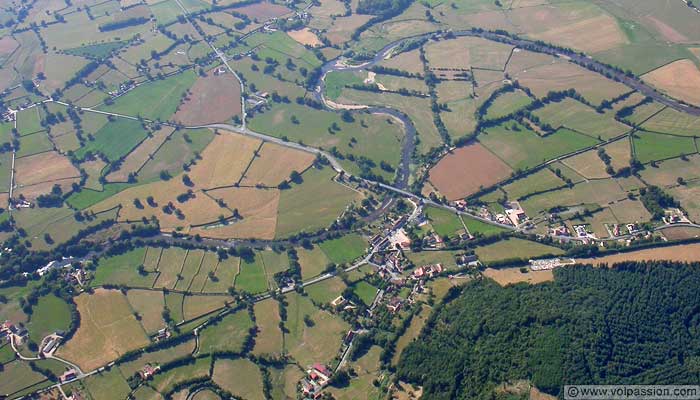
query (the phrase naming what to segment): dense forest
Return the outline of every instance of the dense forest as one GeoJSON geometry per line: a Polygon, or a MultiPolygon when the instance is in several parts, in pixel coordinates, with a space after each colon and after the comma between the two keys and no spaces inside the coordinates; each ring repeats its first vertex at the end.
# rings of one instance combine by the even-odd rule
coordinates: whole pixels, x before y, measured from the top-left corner
{"type": "Polygon", "coordinates": [[[460,289],[455,288],[431,317],[419,338],[403,351],[398,368],[399,378],[424,387],[425,398],[436,399],[488,399],[495,398],[494,386],[513,380],[526,379],[541,390],[557,395],[564,384],[698,384],[700,378],[700,263],[689,264],[656,262],[617,264],[611,269],[580,266],[555,270],[555,282],[533,286],[522,284],[503,288],[487,279],[473,282],[460,289]]]}

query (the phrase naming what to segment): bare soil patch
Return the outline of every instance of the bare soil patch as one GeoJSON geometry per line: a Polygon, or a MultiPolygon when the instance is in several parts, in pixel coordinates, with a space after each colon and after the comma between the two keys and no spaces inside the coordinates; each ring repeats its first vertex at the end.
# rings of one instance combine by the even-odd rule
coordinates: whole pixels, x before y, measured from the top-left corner
{"type": "Polygon", "coordinates": [[[700,71],[696,65],[691,61],[687,59],[682,59],[669,64],[643,75],[642,79],[661,90],[674,97],[692,104],[700,105],[700,71]]]}
{"type": "Polygon", "coordinates": [[[275,17],[279,17],[291,12],[291,10],[284,6],[267,2],[263,2],[245,6],[240,8],[237,8],[236,11],[246,15],[252,19],[257,19],[260,21],[266,20],[275,17]]]}
{"type": "Polygon", "coordinates": [[[526,273],[521,272],[519,268],[515,268],[496,269],[488,268],[482,273],[486,276],[492,279],[502,286],[525,282],[531,284],[536,284],[544,282],[554,281],[553,270],[533,271],[529,271],[526,273]]]}
{"type": "Polygon", "coordinates": [[[223,67],[220,67],[209,71],[205,77],[199,77],[189,91],[183,104],[179,106],[178,110],[174,116],[174,120],[189,126],[194,126],[227,121],[235,116],[241,114],[241,101],[240,84],[234,75],[223,67]]]}
{"type": "Polygon", "coordinates": [[[488,187],[508,177],[512,171],[510,167],[480,144],[474,144],[456,149],[441,159],[429,172],[429,179],[432,185],[450,200],[454,200],[465,197],[476,192],[482,187],[488,187]]]}
{"type": "Polygon", "coordinates": [[[289,31],[287,33],[291,38],[303,45],[307,45],[315,47],[320,46],[323,44],[315,33],[311,31],[308,27],[297,30],[289,31]]]}

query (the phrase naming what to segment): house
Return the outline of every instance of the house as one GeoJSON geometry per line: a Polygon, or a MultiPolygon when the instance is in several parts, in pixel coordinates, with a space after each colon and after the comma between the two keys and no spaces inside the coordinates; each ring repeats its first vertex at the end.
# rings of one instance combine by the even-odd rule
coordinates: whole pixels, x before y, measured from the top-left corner
{"type": "Polygon", "coordinates": [[[462,266],[478,261],[478,257],[474,254],[464,254],[456,256],[456,261],[458,265],[462,266]]]}
{"type": "Polygon", "coordinates": [[[467,207],[467,202],[463,200],[457,200],[459,201],[455,201],[455,206],[457,209],[462,211],[466,209],[467,207]]]}
{"type": "Polygon", "coordinates": [[[438,263],[438,264],[425,265],[413,271],[412,275],[412,279],[417,280],[425,278],[432,278],[443,271],[442,265],[438,263]]]}
{"type": "Polygon", "coordinates": [[[569,236],[570,234],[568,229],[565,225],[561,225],[559,226],[551,229],[551,234],[555,236],[569,236]]]}
{"type": "Polygon", "coordinates": [[[75,369],[69,369],[59,377],[60,382],[63,383],[73,380],[77,378],[77,373],[75,369]]]}
{"type": "Polygon", "coordinates": [[[528,218],[526,214],[523,209],[517,208],[519,209],[508,209],[506,210],[506,214],[513,225],[517,226],[527,221],[528,218]]]}
{"type": "Polygon", "coordinates": [[[331,302],[331,305],[334,307],[338,307],[343,305],[348,301],[342,296],[343,295],[339,296],[331,302]]]}
{"type": "Polygon", "coordinates": [[[444,245],[444,241],[443,240],[437,233],[432,233],[434,234],[429,235],[424,238],[424,246],[431,248],[440,248],[444,245]]]}
{"type": "Polygon", "coordinates": [[[402,299],[401,299],[397,297],[393,297],[387,304],[387,308],[391,313],[395,313],[399,311],[401,307],[403,302],[402,299]]]}
{"type": "Polygon", "coordinates": [[[160,370],[160,366],[157,365],[154,367],[149,364],[146,364],[139,372],[140,376],[141,375],[142,379],[146,380],[153,376],[154,375],[160,370]]]}
{"type": "Polygon", "coordinates": [[[171,335],[171,334],[167,328],[164,328],[159,330],[155,338],[156,341],[158,341],[169,338],[171,335]]]}

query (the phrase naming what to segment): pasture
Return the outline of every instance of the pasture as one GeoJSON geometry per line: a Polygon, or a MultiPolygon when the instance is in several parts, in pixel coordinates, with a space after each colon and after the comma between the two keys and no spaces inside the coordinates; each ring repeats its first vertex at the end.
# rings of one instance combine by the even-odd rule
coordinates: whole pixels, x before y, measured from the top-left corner
{"type": "Polygon", "coordinates": [[[127,299],[131,307],[138,316],[138,320],[142,325],[147,334],[151,335],[155,333],[160,329],[164,328],[166,324],[162,316],[165,304],[164,294],[159,291],[132,289],[127,292],[127,299]]]}
{"type": "Polygon", "coordinates": [[[332,262],[336,264],[346,264],[355,260],[364,254],[368,243],[358,234],[349,234],[339,238],[329,240],[322,242],[318,245],[328,258],[332,262]]]}
{"type": "Polygon", "coordinates": [[[70,327],[71,315],[71,308],[66,301],[52,294],[38,298],[37,304],[32,307],[32,311],[27,326],[29,333],[29,338],[39,345],[44,337],[57,331],[68,331],[70,327]]]}
{"type": "Polygon", "coordinates": [[[258,331],[255,338],[255,345],[253,349],[253,354],[259,355],[270,354],[282,354],[284,339],[283,334],[279,326],[281,320],[279,312],[279,303],[273,299],[269,299],[255,303],[254,310],[258,331]]]}
{"type": "Polygon", "coordinates": [[[337,277],[333,277],[309,286],[305,287],[305,291],[314,304],[319,305],[324,304],[328,304],[342,294],[347,287],[343,280],[337,277]]]}
{"type": "Polygon", "coordinates": [[[541,119],[540,120],[551,125],[555,129],[565,127],[594,137],[598,137],[604,139],[610,139],[628,132],[632,128],[615,120],[611,117],[603,116],[598,113],[592,108],[576,100],[570,98],[566,98],[559,102],[550,102],[545,107],[532,113],[541,119]]]}
{"type": "Polygon", "coordinates": [[[235,396],[252,400],[264,400],[263,387],[263,380],[261,371],[255,363],[243,358],[229,359],[222,358],[216,360],[213,370],[212,379],[215,383],[235,396]]]}
{"type": "Polygon", "coordinates": [[[215,69],[208,71],[204,77],[198,77],[191,88],[187,90],[182,105],[181,103],[172,119],[188,126],[194,126],[228,121],[241,113],[240,84],[234,75],[221,66],[215,69]]]}
{"type": "Polygon", "coordinates": [[[327,267],[330,262],[330,260],[319,246],[315,245],[311,250],[302,247],[296,249],[299,260],[299,263],[301,267],[301,275],[303,280],[305,280],[320,275],[327,267]]]}
{"type": "Polygon", "coordinates": [[[199,353],[206,354],[213,352],[241,352],[251,329],[255,326],[246,310],[242,310],[226,315],[221,319],[207,325],[200,333],[200,344],[199,353]]]}
{"type": "Polygon", "coordinates": [[[339,217],[350,203],[359,199],[362,195],[346,187],[331,181],[336,172],[329,168],[318,169],[313,168],[306,171],[302,176],[304,181],[301,185],[295,184],[289,189],[281,191],[276,231],[276,237],[285,237],[302,231],[311,232],[328,226],[339,217]]]}
{"type": "Polygon", "coordinates": [[[148,135],[148,131],[144,129],[141,123],[137,121],[123,118],[119,118],[109,122],[97,131],[94,135],[94,140],[90,140],[75,153],[79,159],[85,159],[88,154],[101,154],[111,161],[116,161],[127,155],[130,151],[142,142],[148,135]]]}
{"type": "Polygon", "coordinates": [[[526,259],[540,257],[546,255],[559,255],[565,253],[561,249],[554,247],[531,241],[515,238],[511,238],[499,242],[481,247],[477,247],[475,251],[480,260],[486,264],[490,262],[501,260],[505,260],[513,258],[526,259]]]}
{"type": "Polygon", "coordinates": [[[508,164],[515,170],[531,168],[556,157],[595,145],[597,140],[567,129],[561,129],[545,137],[541,137],[531,130],[515,122],[507,122],[495,127],[487,128],[483,134],[478,137],[479,142],[508,164]]]}
{"type": "Polygon", "coordinates": [[[252,294],[256,294],[264,292],[268,290],[268,285],[267,276],[265,270],[265,266],[260,253],[256,253],[254,260],[242,260],[240,264],[240,269],[235,279],[235,286],[236,290],[243,291],[252,294]]]}
{"type": "Polygon", "coordinates": [[[642,131],[638,131],[633,136],[633,141],[634,155],[640,162],[645,163],[686,155],[693,154],[697,152],[693,138],[665,135],[642,131]]]}
{"type": "Polygon", "coordinates": [[[308,366],[316,362],[329,363],[336,355],[341,339],[346,333],[349,327],[347,323],[338,317],[326,311],[320,310],[314,306],[311,300],[293,292],[285,297],[288,302],[287,311],[288,316],[285,326],[288,330],[285,340],[285,349],[300,365],[308,366]],[[306,314],[315,323],[309,327],[304,321],[306,314]]]}
{"type": "Polygon", "coordinates": [[[109,105],[103,105],[98,109],[105,111],[132,116],[139,116],[153,120],[168,120],[175,112],[187,90],[190,89],[196,80],[196,74],[190,69],[183,72],[161,80],[157,80],[138,86],[138,87],[115,99],[113,104],[109,105]]]}

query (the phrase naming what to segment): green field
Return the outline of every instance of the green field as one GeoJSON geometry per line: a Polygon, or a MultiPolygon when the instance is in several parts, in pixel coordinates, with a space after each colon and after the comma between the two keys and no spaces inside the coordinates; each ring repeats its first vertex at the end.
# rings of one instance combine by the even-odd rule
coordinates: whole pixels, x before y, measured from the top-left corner
{"type": "Polygon", "coordinates": [[[639,131],[634,134],[633,143],[635,156],[640,162],[644,163],[676,157],[686,154],[692,154],[697,152],[693,138],[681,137],[657,134],[643,131],[639,131]]]}
{"type": "Polygon", "coordinates": [[[112,368],[110,370],[92,375],[84,380],[83,383],[92,397],[95,398],[107,397],[113,399],[123,398],[129,395],[130,389],[125,379],[118,368],[112,368]]]}
{"type": "Polygon", "coordinates": [[[511,114],[520,109],[530,104],[532,100],[526,93],[519,91],[507,92],[497,97],[488,109],[484,119],[496,119],[504,117],[511,114]]]}
{"type": "Polygon", "coordinates": [[[117,285],[121,284],[136,287],[151,287],[157,275],[153,273],[147,273],[143,275],[139,274],[137,270],[138,266],[142,264],[145,256],[146,248],[142,247],[117,256],[104,258],[99,260],[97,269],[91,284],[94,288],[106,284],[117,285]]]}
{"type": "Polygon", "coordinates": [[[67,199],[67,203],[72,207],[76,209],[81,210],[88,208],[110,197],[131,186],[133,184],[123,183],[111,183],[103,186],[103,191],[97,191],[90,189],[82,189],[81,191],[72,193],[67,199]]]}
{"type": "Polygon", "coordinates": [[[337,277],[334,277],[305,287],[305,291],[313,301],[316,304],[325,304],[329,303],[341,295],[346,288],[347,287],[343,280],[337,277]]]}
{"type": "Polygon", "coordinates": [[[107,56],[114,51],[124,47],[128,43],[121,41],[116,41],[114,42],[102,43],[98,44],[88,45],[83,46],[64,50],[65,53],[72,55],[98,59],[103,58],[107,56]]]}
{"type": "Polygon", "coordinates": [[[341,94],[344,88],[356,84],[362,84],[363,80],[358,73],[332,71],[325,76],[325,95],[332,100],[336,100],[341,94]]]}
{"type": "Polygon", "coordinates": [[[254,324],[246,310],[243,310],[227,315],[220,320],[207,326],[200,332],[200,354],[206,354],[213,352],[241,352],[251,329],[254,324]]]}
{"type": "Polygon", "coordinates": [[[479,135],[478,140],[515,170],[531,168],[553,158],[595,145],[598,141],[590,137],[582,135],[567,129],[560,129],[544,138],[516,122],[506,122],[498,126],[487,128],[483,134],[479,135]]]}
{"type": "Polygon", "coordinates": [[[51,294],[39,298],[37,304],[32,307],[32,313],[27,328],[30,334],[30,339],[39,345],[42,339],[47,335],[60,330],[65,332],[69,331],[71,318],[71,307],[62,299],[51,294]]]}
{"type": "Polygon", "coordinates": [[[256,114],[250,122],[251,129],[263,133],[316,147],[327,149],[335,149],[342,155],[341,162],[350,172],[360,174],[360,167],[357,161],[358,157],[366,157],[375,164],[370,168],[371,172],[390,180],[394,175],[381,169],[379,165],[383,161],[396,168],[400,161],[400,149],[404,134],[401,126],[392,119],[380,114],[353,114],[354,122],[345,122],[339,113],[323,110],[317,110],[313,108],[292,103],[293,104],[274,104],[271,110],[256,114]],[[351,155],[357,160],[351,161],[347,155],[351,155]],[[299,123],[292,122],[292,117],[296,118],[299,123]],[[337,130],[331,129],[337,125],[337,130]]]}
{"type": "Polygon", "coordinates": [[[454,236],[457,231],[464,230],[464,228],[458,216],[454,213],[440,208],[432,207],[426,207],[425,213],[436,233],[442,237],[446,236],[449,237],[454,236]]]}
{"type": "Polygon", "coordinates": [[[352,285],[352,289],[355,294],[367,305],[371,305],[377,293],[377,288],[368,283],[364,281],[359,281],[352,285]]]}
{"type": "Polygon", "coordinates": [[[319,245],[330,261],[336,264],[344,264],[349,263],[364,254],[367,244],[365,240],[360,236],[356,234],[350,234],[339,238],[325,241],[319,244],[319,245]]]}
{"type": "Polygon", "coordinates": [[[175,112],[177,107],[180,102],[182,94],[192,86],[196,79],[196,74],[190,69],[176,75],[160,80],[156,80],[140,86],[130,91],[126,94],[116,99],[113,105],[104,105],[100,107],[100,110],[132,116],[139,116],[153,120],[166,120],[175,112]]]}
{"type": "Polygon", "coordinates": [[[124,118],[118,118],[113,122],[109,122],[94,134],[94,140],[88,142],[75,153],[78,158],[83,159],[89,152],[103,154],[108,160],[113,161],[119,160],[125,156],[142,141],[147,137],[148,133],[143,127],[141,123],[137,121],[124,118]]]}
{"type": "Polygon", "coordinates": [[[292,188],[282,191],[279,204],[276,236],[280,238],[304,231],[311,232],[327,227],[338,218],[348,205],[359,196],[356,192],[331,180],[335,173],[330,167],[320,169],[311,168],[303,174],[304,181],[301,185],[294,184],[292,188]]]}
{"type": "Polygon", "coordinates": [[[41,131],[23,136],[19,139],[19,149],[16,154],[16,157],[22,157],[40,153],[52,150],[53,146],[45,131],[41,131]]]}
{"type": "Polygon", "coordinates": [[[264,265],[260,254],[256,254],[255,260],[251,261],[247,260],[242,260],[240,266],[240,271],[235,279],[235,286],[236,290],[247,292],[253,294],[261,293],[268,290],[268,283],[264,265]]]}

